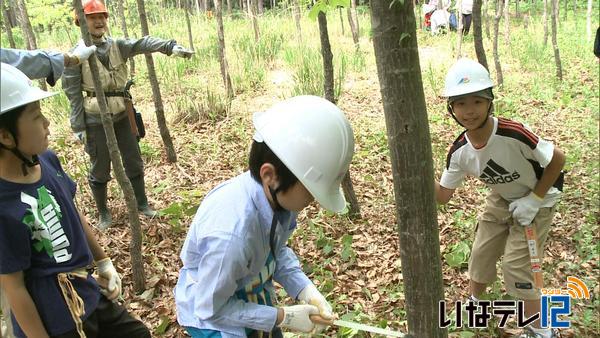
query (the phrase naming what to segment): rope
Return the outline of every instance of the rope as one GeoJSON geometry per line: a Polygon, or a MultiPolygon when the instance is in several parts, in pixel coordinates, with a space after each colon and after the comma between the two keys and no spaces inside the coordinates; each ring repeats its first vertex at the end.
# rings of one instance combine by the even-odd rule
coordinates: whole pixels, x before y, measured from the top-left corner
{"type": "Polygon", "coordinates": [[[80,296],[77,293],[70,280],[76,278],[81,278],[86,279],[89,273],[83,267],[69,272],[65,272],[57,274],[58,283],[70,313],[76,325],[76,328],[81,338],[86,338],[83,328],[83,324],[81,317],[85,312],[84,303],[80,296]]]}

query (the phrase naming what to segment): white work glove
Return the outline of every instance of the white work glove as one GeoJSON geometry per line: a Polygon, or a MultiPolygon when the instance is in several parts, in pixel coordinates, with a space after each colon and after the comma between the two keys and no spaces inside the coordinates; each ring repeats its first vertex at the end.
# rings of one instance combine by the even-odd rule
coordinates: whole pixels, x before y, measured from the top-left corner
{"type": "Polygon", "coordinates": [[[113,300],[120,296],[121,292],[121,279],[116,270],[110,258],[105,258],[101,260],[96,262],[98,277],[99,275],[98,282],[101,287],[101,293],[109,299],[109,300],[113,300]]]}
{"type": "Polygon", "coordinates": [[[78,132],[74,132],[74,135],[78,141],[79,140],[82,144],[84,144],[85,146],[87,139],[86,131],[82,131],[78,132]]]}
{"type": "Polygon", "coordinates": [[[97,47],[95,45],[87,46],[83,45],[85,44],[80,44],[73,50],[72,55],[78,57],[80,63],[86,60],[95,52],[97,47]]]}
{"type": "Polygon", "coordinates": [[[539,197],[532,191],[529,195],[516,200],[509,204],[509,210],[512,214],[513,219],[517,221],[521,226],[527,226],[531,224],[538,212],[543,202],[543,199],[539,197]]]}
{"type": "Polygon", "coordinates": [[[192,57],[192,56],[195,52],[184,47],[180,45],[176,44],[173,48],[172,51],[172,55],[188,59],[192,57]]]}
{"type": "Polygon", "coordinates": [[[315,325],[310,318],[310,315],[318,315],[319,311],[317,307],[313,305],[305,304],[288,306],[280,308],[284,311],[284,317],[282,321],[279,325],[279,327],[286,328],[292,331],[309,333],[315,329],[315,325]]]}
{"type": "MultiPolygon", "coordinates": [[[[298,296],[298,300],[305,302],[305,303],[313,305],[317,307],[319,311],[319,315],[326,320],[333,320],[334,316],[331,305],[327,301],[324,296],[320,293],[313,283],[311,283],[302,290],[298,296]]],[[[315,330],[311,333],[317,334],[325,330],[327,326],[319,324],[315,326],[315,330]]]]}

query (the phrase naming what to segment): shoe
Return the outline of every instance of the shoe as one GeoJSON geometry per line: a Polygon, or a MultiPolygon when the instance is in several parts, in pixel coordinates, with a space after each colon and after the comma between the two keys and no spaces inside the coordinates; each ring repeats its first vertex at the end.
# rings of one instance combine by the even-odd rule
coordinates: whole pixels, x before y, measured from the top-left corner
{"type": "Polygon", "coordinates": [[[145,190],[145,186],[143,174],[134,178],[129,178],[132,185],[137,202],[139,212],[148,217],[154,217],[158,216],[158,212],[154,210],[149,206],[145,190]]]}
{"type": "Polygon", "coordinates": [[[543,328],[544,332],[539,332],[530,327],[526,327],[521,333],[518,337],[521,338],[558,338],[558,331],[554,329],[544,329],[543,328]]]}
{"type": "Polygon", "coordinates": [[[105,230],[109,228],[112,224],[112,217],[110,212],[107,206],[107,184],[95,183],[90,182],[90,186],[95,203],[97,207],[99,218],[97,228],[101,230],[105,230]]]}

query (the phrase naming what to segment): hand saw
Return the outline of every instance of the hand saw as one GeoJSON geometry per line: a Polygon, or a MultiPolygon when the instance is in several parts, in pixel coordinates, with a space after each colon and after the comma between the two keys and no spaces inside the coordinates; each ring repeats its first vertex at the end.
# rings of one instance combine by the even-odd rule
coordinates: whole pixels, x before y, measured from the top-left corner
{"type": "Polygon", "coordinates": [[[315,315],[311,315],[311,320],[316,323],[319,324],[331,325],[332,324],[339,327],[344,327],[360,331],[364,331],[386,336],[397,337],[409,337],[404,334],[400,332],[381,328],[360,323],[353,322],[342,320],[334,320],[333,322],[324,320],[321,316],[315,315]]]}

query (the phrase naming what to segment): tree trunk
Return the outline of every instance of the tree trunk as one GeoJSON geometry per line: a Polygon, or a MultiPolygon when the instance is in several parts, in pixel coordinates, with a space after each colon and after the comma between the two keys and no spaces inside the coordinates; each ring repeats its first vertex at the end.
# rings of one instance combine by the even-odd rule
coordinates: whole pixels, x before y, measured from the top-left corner
{"type": "Polygon", "coordinates": [[[483,45],[482,22],[481,18],[482,18],[481,10],[482,4],[482,0],[474,0],[473,7],[472,15],[473,19],[473,30],[474,44],[477,57],[479,63],[481,64],[487,69],[489,68],[488,65],[484,47],[483,45]]]}
{"type": "MultiPolygon", "coordinates": [[[[165,117],[163,104],[159,84],[157,78],[152,55],[148,53],[143,56],[145,56],[149,80],[151,84],[157,122],[162,140],[166,150],[167,158],[170,163],[173,163],[177,161],[177,157],[166,121],[165,117]]],[[[150,35],[145,8],[144,0],[136,0],[140,19],[140,23],[142,32],[142,36],[146,36],[150,35]]]]}
{"type": "MultiPolygon", "coordinates": [[[[25,35],[27,43],[27,47],[29,50],[33,50],[37,49],[37,44],[35,36],[28,15],[26,5],[24,0],[17,0],[17,5],[19,16],[19,20],[23,34],[25,35]]],[[[43,90],[47,90],[46,82],[42,79],[43,80],[39,80],[40,86],[43,90]]]]}
{"type": "Polygon", "coordinates": [[[232,12],[232,0],[227,0],[227,12],[228,16],[231,16],[232,12]]]}
{"type": "MultiPolygon", "coordinates": [[[[457,59],[460,59],[462,55],[461,50],[462,46],[463,30],[464,21],[463,23],[461,9],[462,2],[463,1],[459,0],[457,2],[457,19],[458,23],[457,36],[457,59]]],[[[441,3],[443,1],[441,0],[437,0],[441,3]]]]}
{"type": "Polygon", "coordinates": [[[494,30],[493,39],[493,53],[495,66],[497,77],[497,83],[498,87],[501,87],[503,83],[503,78],[500,60],[499,59],[498,45],[499,29],[499,25],[502,13],[501,9],[502,4],[502,0],[496,0],[496,5],[493,32],[494,30]]]}
{"type": "Polygon", "coordinates": [[[215,8],[215,17],[217,21],[218,41],[219,48],[218,49],[219,53],[220,65],[221,72],[228,100],[232,99],[234,95],[233,90],[231,79],[229,73],[228,65],[226,57],[225,43],[223,22],[222,15],[222,0],[213,0],[215,8]]]}
{"type": "MultiPolygon", "coordinates": [[[[568,9],[568,0],[565,0],[564,3],[564,7],[563,20],[566,22],[568,18],[568,13],[567,15],[568,9]]],[[[557,6],[559,5],[558,3],[557,6]]]]}
{"type": "MultiPolygon", "coordinates": [[[[142,236],[136,200],[132,186],[125,172],[122,162],[113,126],[112,115],[108,114],[108,109],[106,99],[99,76],[98,69],[98,62],[95,54],[92,54],[88,60],[91,71],[97,97],[101,112],[101,119],[106,136],[109,153],[115,175],[124,195],[128,211],[128,215],[131,232],[130,255],[135,293],[141,293],[145,288],[145,275],[142,256],[142,236]]],[[[80,0],[73,0],[73,6],[76,10],[80,23],[80,29],[82,37],[86,45],[90,46],[92,42],[89,34],[80,0]]]]}
{"type": "Polygon", "coordinates": [[[185,0],[184,2],[185,20],[186,18],[187,31],[188,35],[189,47],[192,50],[194,50],[192,31],[190,19],[190,11],[191,11],[188,0],[185,0]]]}
{"type": "Polygon", "coordinates": [[[340,7],[338,7],[340,22],[341,24],[342,36],[345,35],[345,30],[343,17],[342,8],[340,7]]]}
{"type": "MultiPolygon", "coordinates": [[[[119,19],[120,25],[123,32],[125,38],[129,37],[124,11],[123,0],[118,0],[117,3],[117,15],[119,19]]],[[[129,60],[131,66],[130,71],[130,76],[133,78],[135,75],[135,60],[132,56],[129,60]]]]}
{"type": "MultiPolygon", "coordinates": [[[[554,8],[553,12],[554,11],[555,16],[554,18],[556,22],[557,27],[560,27],[560,21],[558,19],[560,16],[560,7],[558,2],[556,5],[552,4],[550,5],[554,8]]],[[[549,0],[551,1],[553,0],[549,0]]]]}
{"type": "Polygon", "coordinates": [[[505,41],[508,46],[510,46],[510,22],[509,15],[510,17],[509,8],[509,0],[504,0],[504,35],[505,41]]]}
{"type": "Polygon", "coordinates": [[[397,229],[400,240],[400,254],[406,304],[408,331],[411,336],[434,338],[447,337],[447,331],[438,326],[438,314],[439,304],[444,298],[436,204],[434,197],[434,180],[431,141],[429,133],[426,107],[420,69],[415,21],[411,1],[371,0],[371,17],[375,57],[386,123],[392,168],[395,197],[397,229]]]}
{"type": "Polygon", "coordinates": [[[520,17],[519,6],[519,0],[515,0],[515,17],[518,18],[520,17]]]}
{"type": "Polygon", "coordinates": [[[260,38],[260,32],[258,23],[257,19],[258,7],[258,1],[256,0],[251,0],[250,9],[251,20],[252,22],[254,33],[255,41],[258,42],[260,38]]]}
{"type": "Polygon", "coordinates": [[[587,41],[590,42],[592,41],[592,10],[593,0],[588,0],[587,9],[587,25],[586,29],[587,33],[587,41]]]}
{"type": "Polygon", "coordinates": [[[489,4],[491,0],[484,0],[483,3],[483,12],[482,14],[483,24],[485,28],[486,38],[489,40],[491,37],[490,31],[489,14],[489,4]]]}
{"type": "Polygon", "coordinates": [[[548,0],[543,0],[543,25],[544,29],[543,42],[544,50],[547,45],[548,37],[549,33],[548,26],[548,18],[547,14],[548,6],[548,0]]]}
{"type": "Polygon", "coordinates": [[[17,47],[16,46],[12,32],[12,28],[10,22],[10,16],[8,11],[4,4],[4,0],[0,1],[0,6],[2,9],[3,16],[2,21],[3,21],[10,47],[11,48],[15,49],[17,47]]]}
{"type": "Polygon", "coordinates": [[[360,26],[358,14],[357,9],[357,1],[359,0],[350,0],[350,2],[353,14],[354,20],[356,25],[356,29],[358,34],[358,37],[360,37],[360,26]]]}
{"type": "Polygon", "coordinates": [[[301,0],[291,0],[292,2],[292,9],[297,31],[297,35],[299,42],[300,45],[302,45],[302,41],[301,20],[301,15],[299,1],[301,0]]]}
{"type": "Polygon", "coordinates": [[[360,47],[359,46],[359,37],[357,28],[353,17],[352,11],[351,7],[347,8],[347,13],[349,25],[351,30],[352,37],[356,48],[360,47]]]}
{"type": "MultiPolygon", "coordinates": [[[[318,15],[318,21],[321,46],[321,51],[323,59],[324,81],[324,90],[325,98],[332,103],[336,103],[336,99],[334,93],[334,80],[333,57],[331,50],[331,45],[329,39],[326,14],[321,11],[318,15]]],[[[342,181],[342,187],[347,201],[350,205],[349,216],[353,218],[360,218],[360,207],[354,190],[349,170],[345,175],[342,181]]]]}
{"type": "Polygon", "coordinates": [[[562,69],[560,56],[559,49],[557,42],[557,21],[555,17],[556,13],[554,9],[559,6],[558,0],[550,0],[552,4],[553,8],[552,12],[553,16],[551,20],[552,22],[552,43],[554,51],[554,56],[556,68],[556,75],[558,80],[562,82],[562,69]]]}
{"type": "Polygon", "coordinates": [[[262,0],[258,0],[258,2],[257,7],[255,12],[261,14],[264,12],[264,1],[262,0]]]}

